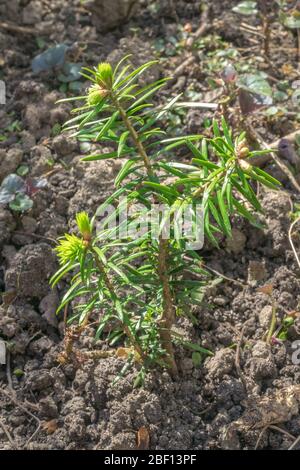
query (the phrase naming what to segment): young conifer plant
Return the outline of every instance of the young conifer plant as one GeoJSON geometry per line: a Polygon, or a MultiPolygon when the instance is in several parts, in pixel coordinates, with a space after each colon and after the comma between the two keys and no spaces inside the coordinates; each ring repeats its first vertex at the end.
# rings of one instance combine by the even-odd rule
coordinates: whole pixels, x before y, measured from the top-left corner
{"type": "Polygon", "coordinates": [[[220,235],[231,237],[231,215],[240,215],[256,225],[255,212],[261,212],[261,206],[251,185],[251,180],[273,189],[277,188],[278,182],[268,174],[248,163],[248,159],[262,152],[251,152],[247,147],[244,133],[235,137],[223,118],[213,122],[211,139],[196,135],[169,137],[163,130],[168,114],[178,97],[162,107],[154,105],[151,99],[166,83],[166,78],[141,86],[139,77],[157,62],[151,61],[135,69],[131,66],[128,55],[114,69],[109,63],[102,63],[93,69],[85,68],[82,74],[92,83],[86,95],[65,100],[83,100],[83,106],[72,111],[77,115],[66,123],[66,130],[71,130],[80,141],[104,144],[114,149],[107,153],[93,154],[83,158],[85,162],[108,159],[125,159],[115,181],[116,190],[98,209],[92,219],[85,213],[79,213],[76,218],[79,234],[65,234],[56,249],[61,266],[50,282],[54,286],[66,275],[72,273],[71,286],[62,299],[58,312],[71,303],[73,308],[68,324],[75,323],[80,330],[91,321],[97,322],[96,339],[104,338],[110,346],[123,344],[127,361],[120,374],[124,374],[135,362],[139,370],[135,385],[142,383],[147,370],[154,366],[165,367],[174,378],[178,373],[174,352],[174,343],[181,343],[200,353],[211,354],[199,345],[188,343],[174,330],[176,319],[184,314],[194,322],[198,321],[191,312],[191,306],[201,303],[205,288],[211,279],[201,266],[202,259],[198,247],[192,248],[190,232],[186,235],[179,230],[178,220],[188,213],[191,226],[195,225],[198,232],[197,217],[200,209],[204,237],[217,248],[220,235]],[[192,156],[189,163],[178,162],[174,157],[176,149],[185,145],[192,156]],[[148,215],[156,212],[161,205],[163,209],[154,223],[150,224],[148,215]],[[113,204],[113,209],[102,219],[100,229],[98,219],[113,204]],[[129,206],[128,217],[122,217],[129,206]]]}

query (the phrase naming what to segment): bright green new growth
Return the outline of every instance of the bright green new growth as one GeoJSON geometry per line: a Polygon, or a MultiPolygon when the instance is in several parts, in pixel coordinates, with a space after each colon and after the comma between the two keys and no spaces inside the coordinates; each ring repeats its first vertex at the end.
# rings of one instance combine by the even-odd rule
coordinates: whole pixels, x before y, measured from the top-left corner
{"type": "Polygon", "coordinates": [[[93,69],[85,69],[83,75],[93,83],[86,96],[77,98],[85,101],[83,107],[72,110],[78,115],[65,124],[80,141],[103,142],[113,148],[109,153],[92,154],[82,160],[89,161],[127,157],[115,181],[116,190],[98,210],[98,214],[111,204],[115,206],[114,212],[106,217],[107,225],[93,234],[92,228],[97,220],[97,213],[90,222],[86,213],[77,214],[76,219],[81,238],[67,234],[56,249],[62,265],[51,281],[53,286],[67,273],[73,272],[71,286],[62,299],[59,311],[71,302],[81,298],[80,304],[73,306],[73,313],[67,322],[85,325],[90,320],[98,323],[96,339],[103,337],[111,347],[125,341],[128,353],[122,375],[135,362],[140,363],[136,384],[141,383],[148,368],[158,364],[167,368],[174,377],[178,373],[172,343],[181,343],[193,350],[206,354],[211,353],[197,344],[188,343],[173,329],[177,316],[185,315],[197,324],[197,318],[192,314],[191,306],[200,304],[208,283],[214,282],[202,268],[199,253],[189,248],[187,235],[178,236],[176,220],[188,205],[195,220],[197,204],[202,207],[204,222],[204,236],[217,247],[217,233],[231,237],[231,216],[237,214],[257,225],[253,211],[261,211],[261,206],[250,184],[251,179],[276,190],[278,182],[265,172],[250,165],[245,159],[265,152],[250,152],[245,143],[245,133],[235,137],[223,118],[219,124],[214,120],[211,139],[198,135],[168,138],[162,127],[170,109],[178,97],[163,107],[154,106],[149,100],[167,81],[162,79],[144,86],[139,86],[139,77],[156,62],[152,61],[132,70],[126,56],[113,70],[109,64],[104,63],[93,69]],[[158,222],[159,230],[153,239],[150,226],[137,238],[132,235],[139,215],[150,211],[154,202],[163,204],[167,209],[158,222]],[[114,218],[118,220],[125,207],[118,201],[121,196],[126,198],[132,210],[127,220],[112,228],[109,224],[114,218]],[[172,161],[175,149],[185,145],[191,153],[191,163],[172,161]],[[168,239],[163,236],[167,218],[171,219],[168,239]],[[117,228],[123,229],[121,236],[117,228]]]}
{"type": "Polygon", "coordinates": [[[92,225],[89,218],[88,214],[84,212],[81,212],[76,215],[76,222],[80,233],[85,241],[89,241],[91,239],[92,231],[92,225]]]}

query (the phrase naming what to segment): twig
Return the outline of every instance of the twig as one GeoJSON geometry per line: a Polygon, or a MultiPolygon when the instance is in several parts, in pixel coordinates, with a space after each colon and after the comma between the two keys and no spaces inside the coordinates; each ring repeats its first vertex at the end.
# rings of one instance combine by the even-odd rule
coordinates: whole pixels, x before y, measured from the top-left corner
{"type": "Polygon", "coordinates": [[[288,450],[291,450],[297,444],[297,440],[299,443],[300,437],[297,439],[291,434],[287,431],[283,429],[278,426],[274,425],[268,425],[264,427],[260,433],[256,443],[254,451],[255,449],[256,451],[258,447],[263,435],[267,429],[272,429],[281,433],[287,436],[291,439],[294,439],[295,441],[292,445],[288,450]]]}
{"type": "Polygon", "coordinates": [[[300,442],[300,436],[298,436],[297,440],[296,438],[293,444],[287,449],[289,450],[293,450],[300,442]]]}
{"type": "Polygon", "coordinates": [[[235,364],[237,372],[237,373],[241,379],[242,382],[245,388],[245,390],[247,390],[247,386],[244,375],[241,368],[240,363],[240,354],[242,343],[243,343],[244,333],[246,326],[247,325],[244,325],[241,332],[240,338],[237,344],[235,359],[235,364]]]}
{"type": "Polygon", "coordinates": [[[290,226],[288,234],[289,242],[293,251],[295,257],[299,268],[300,268],[300,260],[299,258],[293,242],[292,239],[292,231],[297,222],[299,222],[300,218],[299,216],[296,220],[294,220],[290,226]]]}
{"type": "Polygon", "coordinates": [[[37,428],[25,443],[23,447],[26,448],[29,443],[34,437],[37,434],[41,427],[41,422],[39,418],[32,413],[22,404],[18,401],[14,394],[10,394],[5,390],[2,388],[0,388],[0,393],[4,394],[7,398],[22,410],[29,416],[34,419],[37,423],[37,428]]]}
{"type": "Polygon", "coordinates": [[[205,109],[211,109],[215,110],[217,109],[219,105],[216,103],[198,102],[177,102],[175,106],[176,107],[198,108],[205,109]]]}
{"type": "Polygon", "coordinates": [[[276,328],[277,318],[276,319],[277,308],[276,301],[275,303],[274,299],[272,295],[272,315],[269,329],[267,334],[266,341],[267,344],[270,344],[272,338],[276,328]]]}
{"type": "Polygon", "coordinates": [[[300,71],[300,30],[298,27],[297,30],[297,59],[298,67],[298,71],[300,71]]]}
{"type": "Polygon", "coordinates": [[[53,239],[54,238],[47,237],[33,233],[30,232],[18,231],[19,230],[13,232],[13,233],[24,236],[26,236],[38,239],[49,241],[49,242],[57,244],[58,243],[57,240],[53,239]]]}
{"type": "Polygon", "coordinates": [[[241,25],[239,29],[242,31],[247,32],[247,33],[255,35],[259,37],[264,38],[264,36],[261,32],[254,30],[251,29],[251,30],[247,28],[246,27],[241,25]]]}
{"type": "Polygon", "coordinates": [[[245,28],[255,32],[259,31],[258,30],[258,28],[251,25],[247,23],[243,22],[242,21],[241,26],[243,26],[245,28]]]}
{"type": "Polygon", "coordinates": [[[172,294],[169,281],[167,268],[168,264],[168,255],[169,257],[168,248],[169,244],[167,239],[163,239],[161,234],[159,241],[158,269],[158,273],[162,287],[163,301],[163,312],[160,320],[159,321],[159,333],[162,345],[166,352],[165,359],[171,374],[174,379],[178,375],[178,371],[174,356],[174,353],[171,336],[171,329],[174,322],[176,313],[173,303],[172,294]]]}
{"type": "Polygon", "coordinates": [[[264,427],[263,427],[262,431],[260,433],[255,446],[254,450],[257,450],[263,435],[265,432],[269,427],[269,425],[268,425],[264,427]]]}
{"type": "Polygon", "coordinates": [[[210,267],[205,264],[201,263],[201,266],[215,274],[219,276],[228,281],[238,285],[244,288],[248,287],[248,284],[242,282],[231,278],[226,276],[214,269],[210,267]]]}
{"type": "MultiPolygon", "coordinates": [[[[254,157],[248,160],[249,162],[250,163],[256,166],[262,166],[272,160],[272,158],[271,154],[267,154],[255,157],[254,157]]],[[[293,143],[299,135],[300,138],[300,130],[297,130],[292,133],[285,136],[269,144],[268,148],[277,148],[282,138],[286,139],[290,142],[293,143]]]]}
{"type": "Polygon", "coordinates": [[[0,425],[2,429],[6,435],[10,443],[14,449],[18,450],[18,446],[17,445],[13,439],[6,426],[1,418],[0,419],[0,425]]]}
{"type": "Polygon", "coordinates": [[[284,429],[278,426],[274,425],[270,425],[269,428],[277,431],[285,435],[291,439],[296,440],[295,436],[294,436],[284,429]]]}
{"type": "Polygon", "coordinates": [[[68,309],[68,307],[69,303],[67,302],[64,308],[63,318],[64,328],[64,332],[66,335],[67,325],[68,309]]]}
{"type": "Polygon", "coordinates": [[[38,35],[41,33],[36,29],[28,27],[20,26],[13,23],[7,22],[0,22],[0,29],[3,29],[10,32],[23,34],[38,35]]]}
{"type": "MultiPolygon", "coordinates": [[[[185,59],[175,70],[172,75],[172,77],[176,79],[177,78],[183,74],[188,67],[194,63],[195,59],[194,55],[191,55],[185,59]]],[[[170,79],[168,83],[173,82],[175,81],[170,79]]]]}

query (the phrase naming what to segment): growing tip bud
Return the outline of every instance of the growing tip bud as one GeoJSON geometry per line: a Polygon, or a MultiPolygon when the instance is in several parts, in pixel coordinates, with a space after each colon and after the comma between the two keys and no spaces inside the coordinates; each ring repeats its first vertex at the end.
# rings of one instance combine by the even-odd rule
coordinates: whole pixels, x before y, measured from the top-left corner
{"type": "Polygon", "coordinates": [[[97,83],[103,87],[104,89],[111,90],[113,83],[113,71],[111,66],[109,63],[103,62],[104,63],[100,63],[97,67],[96,75],[96,79],[97,83]]]}
{"type": "Polygon", "coordinates": [[[96,84],[91,86],[88,90],[87,101],[90,106],[95,106],[101,103],[103,100],[108,94],[108,90],[104,89],[101,85],[96,84]]]}
{"type": "Polygon", "coordinates": [[[89,242],[91,239],[92,232],[92,228],[90,220],[88,214],[85,212],[81,212],[76,215],[76,222],[79,230],[85,242],[89,242]]]}
{"type": "Polygon", "coordinates": [[[246,140],[241,141],[243,142],[238,143],[238,145],[236,145],[235,152],[238,159],[243,159],[247,158],[250,152],[249,147],[248,149],[246,140]]]}
{"type": "Polygon", "coordinates": [[[95,75],[96,83],[89,88],[87,97],[87,101],[90,106],[95,106],[101,103],[110,93],[112,89],[113,83],[113,71],[111,65],[108,63],[101,63],[97,66],[95,75]]]}

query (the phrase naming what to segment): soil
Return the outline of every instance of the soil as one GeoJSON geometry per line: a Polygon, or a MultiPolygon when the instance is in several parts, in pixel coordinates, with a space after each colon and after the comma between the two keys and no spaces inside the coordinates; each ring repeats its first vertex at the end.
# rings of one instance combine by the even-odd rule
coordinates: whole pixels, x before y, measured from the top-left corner
{"type": "MultiPolygon", "coordinates": [[[[70,105],[55,103],[65,96],[56,71],[33,73],[30,65],[33,58],[48,47],[62,43],[72,46],[78,61],[91,66],[103,60],[114,60],[133,51],[136,64],[157,56],[156,44],[177,34],[178,24],[168,1],[154,2],[141,1],[141,12],[119,27],[103,31],[79,0],[64,2],[57,0],[0,0],[0,77],[6,82],[7,106],[0,105],[0,121],[1,135],[13,122],[18,122],[0,143],[0,181],[22,165],[29,167],[29,178],[47,178],[47,186],[33,195],[34,207],[23,215],[11,211],[5,206],[0,206],[0,291],[4,294],[0,306],[0,334],[8,347],[7,365],[0,365],[0,449],[137,449],[137,430],[146,426],[150,437],[150,449],[254,449],[261,431],[260,427],[240,428],[228,437],[225,431],[242,418],[252,404],[300,383],[300,368],[292,362],[293,341],[300,339],[298,316],[286,340],[269,345],[264,341],[272,313],[270,298],[258,288],[271,283],[277,308],[277,327],[288,312],[298,311],[300,298],[299,270],[288,239],[291,204],[300,198],[287,179],[283,179],[283,191],[261,191],[265,227],[262,231],[240,220],[236,221],[233,241],[224,241],[219,251],[206,246],[203,253],[206,265],[227,278],[208,292],[203,306],[193,312],[200,323],[193,327],[187,320],[179,319],[176,327],[189,340],[198,343],[214,352],[214,356],[204,358],[201,366],[195,366],[191,352],[178,347],[176,353],[180,371],[180,378],[174,382],[166,372],[151,371],[143,388],[132,389],[134,371],[113,385],[113,381],[124,365],[121,359],[109,358],[88,361],[79,366],[75,364],[60,365],[56,358],[63,348],[64,326],[62,315],[56,316],[55,310],[66,288],[65,281],[52,291],[47,282],[58,266],[53,250],[55,239],[73,228],[74,213],[84,209],[91,214],[111,191],[120,163],[108,162],[83,163],[79,160],[86,150],[70,136],[54,131],[69,118],[70,105]],[[14,22],[41,32],[16,32],[1,27],[1,22],[14,22]]],[[[252,45],[247,34],[239,31],[236,16],[230,11],[237,1],[212,2],[207,29],[200,55],[176,77],[159,99],[190,89],[207,99],[207,78],[212,77],[205,64],[206,57],[218,47],[217,34],[225,43],[225,49],[238,48],[243,60],[247,62],[252,45]]],[[[283,431],[269,427],[262,435],[257,447],[267,449],[288,449],[294,438],[300,436],[300,419],[297,407],[276,423],[283,431]]],[[[296,69],[293,35],[286,32],[273,36],[273,62],[268,65],[256,55],[257,66],[276,80],[283,80],[282,64],[290,64],[292,71],[296,69]]],[[[272,120],[255,119],[266,140],[271,142],[298,128],[293,118],[285,115],[272,120]]],[[[200,2],[176,0],[175,5],[180,26],[189,25],[194,32],[199,26],[200,2]]],[[[188,53],[182,46],[152,72],[157,77],[173,73],[188,53]]],[[[183,122],[187,132],[202,132],[205,119],[212,116],[212,112],[189,110],[183,122]]],[[[94,329],[89,327],[81,339],[81,348],[92,349],[94,329]]],[[[278,176],[278,171],[273,164],[266,168],[278,176]]]]}

